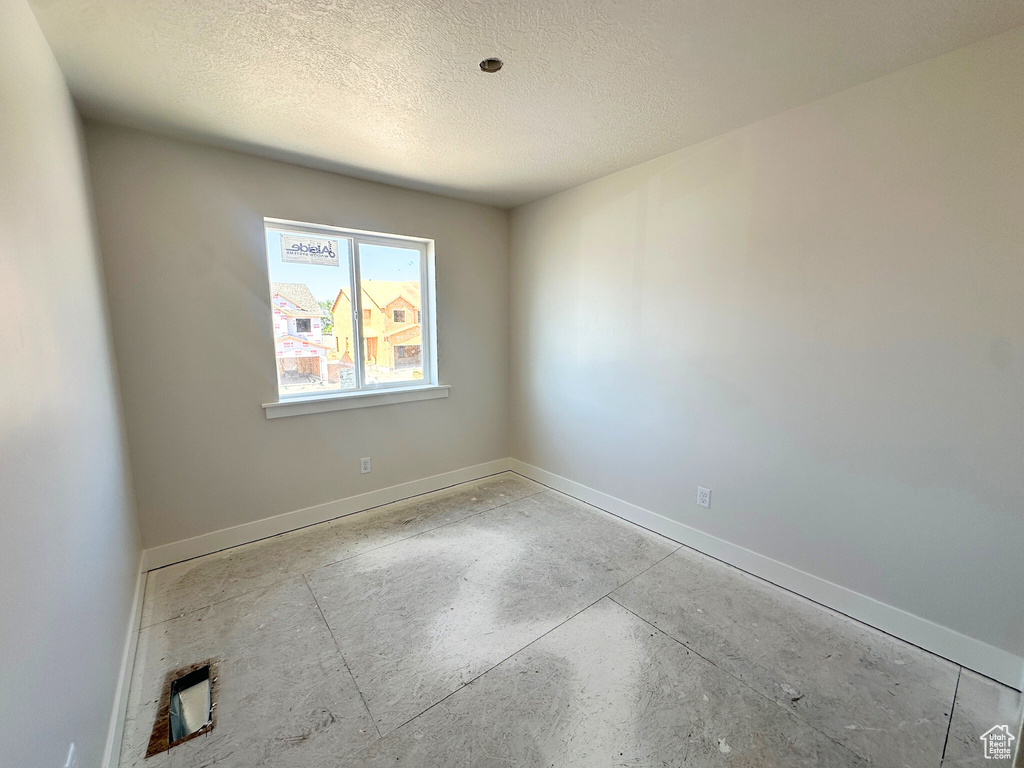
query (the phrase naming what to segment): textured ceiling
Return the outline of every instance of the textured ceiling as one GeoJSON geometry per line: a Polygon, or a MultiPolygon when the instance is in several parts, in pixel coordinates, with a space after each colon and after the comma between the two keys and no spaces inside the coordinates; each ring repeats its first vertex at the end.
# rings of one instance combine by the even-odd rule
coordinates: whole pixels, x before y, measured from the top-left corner
{"type": "Polygon", "coordinates": [[[1022,0],[343,0],[33,0],[32,4],[82,110],[87,115],[191,137],[355,175],[507,206],[529,201],[688,145],[1024,23],[1022,0]],[[477,61],[493,54],[505,60],[505,69],[493,76],[479,71],[477,61]]]}

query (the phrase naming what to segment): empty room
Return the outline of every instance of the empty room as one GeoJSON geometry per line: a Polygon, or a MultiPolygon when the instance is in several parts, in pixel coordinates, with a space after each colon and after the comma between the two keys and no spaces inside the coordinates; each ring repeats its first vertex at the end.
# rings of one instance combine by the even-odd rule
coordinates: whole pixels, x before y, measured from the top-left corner
{"type": "Polygon", "coordinates": [[[0,768],[950,768],[1023,766],[1024,604],[1024,2],[1009,0],[0,0],[0,768]]]}

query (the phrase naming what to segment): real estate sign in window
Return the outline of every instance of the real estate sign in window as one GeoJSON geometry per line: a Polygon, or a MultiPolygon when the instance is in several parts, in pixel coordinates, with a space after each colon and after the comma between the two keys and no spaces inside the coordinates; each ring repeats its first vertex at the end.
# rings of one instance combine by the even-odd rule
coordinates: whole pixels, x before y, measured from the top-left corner
{"type": "Polygon", "coordinates": [[[265,220],[265,228],[276,367],[279,397],[289,399],[436,383],[432,369],[433,329],[429,298],[432,291],[432,276],[429,261],[431,241],[270,219],[265,220]]]}

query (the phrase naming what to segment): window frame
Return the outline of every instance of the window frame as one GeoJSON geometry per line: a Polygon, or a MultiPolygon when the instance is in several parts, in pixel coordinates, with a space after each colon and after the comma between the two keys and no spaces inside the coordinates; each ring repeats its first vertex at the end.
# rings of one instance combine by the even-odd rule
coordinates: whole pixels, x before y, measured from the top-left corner
{"type": "Polygon", "coordinates": [[[351,287],[350,307],[354,341],[354,361],[356,384],[355,388],[287,394],[281,394],[276,371],[277,355],[271,354],[275,367],[275,384],[277,388],[277,401],[264,406],[326,401],[356,397],[362,399],[373,393],[392,393],[408,390],[435,389],[439,387],[437,375],[436,322],[434,262],[434,241],[426,238],[390,234],[269,217],[264,217],[263,257],[267,262],[268,286],[268,299],[272,297],[272,278],[266,244],[271,230],[304,236],[349,240],[349,279],[351,287]],[[360,268],[360,245],[373,245],[402,248],[420,251],[420,316],[427,321],[421,323],[421,357],[423,373],[422,379],[391,382],[366,382],[365,346],[360,268]]]}

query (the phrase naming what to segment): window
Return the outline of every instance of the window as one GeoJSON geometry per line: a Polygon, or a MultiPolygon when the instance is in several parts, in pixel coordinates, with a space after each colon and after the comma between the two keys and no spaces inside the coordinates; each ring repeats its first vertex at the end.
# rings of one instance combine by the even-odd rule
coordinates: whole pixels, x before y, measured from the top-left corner
{"type": "Polygon", "coordinates": [[[279,399],[295,399],[436,384],[430,298],[433,288],[431,241],[271,219],[264,220],[279,399]],[[419,326],[405,324],[408,308],[415,313],[419,326]],[[393,323],[384,322],[390,311],[393,323]]]}
{"type": "Polygon", "coordinates": [[[415,322],[418,324],[422,323],[421,322],[421,311],[416,309],[415,314],[415,322]]]}

